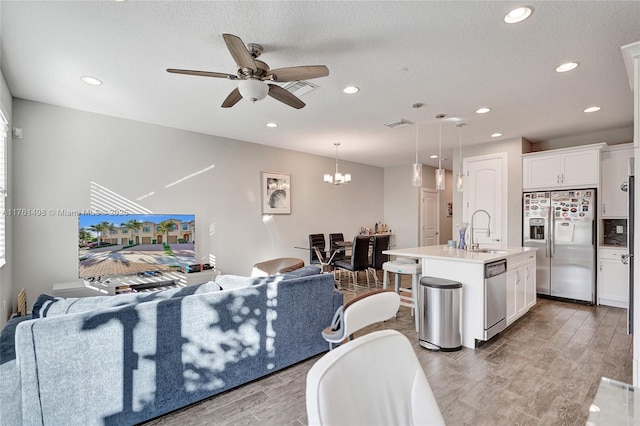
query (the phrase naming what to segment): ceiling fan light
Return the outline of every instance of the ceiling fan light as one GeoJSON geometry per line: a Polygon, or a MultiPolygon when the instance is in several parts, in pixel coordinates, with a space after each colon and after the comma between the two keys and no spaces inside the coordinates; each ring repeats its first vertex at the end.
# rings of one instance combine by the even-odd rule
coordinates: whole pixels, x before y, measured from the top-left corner
{"type": "Polygon", "coordinates": [[[245,80],[241,80],[238,84],[238,89],[243,98],[255,102],[263,99],[267,96],[269,88],[265,83],[257,79],[253,78],[249,78],[245,80]]]}

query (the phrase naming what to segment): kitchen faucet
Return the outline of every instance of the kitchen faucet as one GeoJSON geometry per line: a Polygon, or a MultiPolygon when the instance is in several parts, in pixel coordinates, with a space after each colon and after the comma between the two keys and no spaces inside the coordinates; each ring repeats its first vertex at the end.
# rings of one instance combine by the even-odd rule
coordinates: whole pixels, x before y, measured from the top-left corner
{"type": "Polygon", "coordinates": [[[479,248],[479,243],[474,243],[474,219],[475,215],[479,212],[483,212],[487,215],[488,219],[487,230],[487,237],[491,236],[490,235],[490,229],[491,217],[488,211],[483,209],[479,209],[474,211],[471,217],[470,226],[470,239],[469,250],[475,250],[479,248]]]}

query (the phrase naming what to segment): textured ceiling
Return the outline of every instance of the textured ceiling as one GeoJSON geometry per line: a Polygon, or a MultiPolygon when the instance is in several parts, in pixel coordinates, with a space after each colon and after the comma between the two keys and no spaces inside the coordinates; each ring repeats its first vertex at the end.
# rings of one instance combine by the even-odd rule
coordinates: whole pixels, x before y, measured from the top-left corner
{"type": "MultiPolygon", "coordinates": [[[[14,97],[326,156],[335,155],[334,142],[341,142],[340,158],[384,167],[414,162],[416,126],[389,129],[383,124],[403,118],[419,123],[421,162],[434,164],[427,156],[437,152],[439,123],[434,117],[438,112],[463,119],[468,125],[461,131],[464,145],[491,142],[490,134],[500,131],[504,140],[522,137],[538,141],[632,125],[633,100],[619,47],[640,40],[640,1],[528,2],[535,8],[532,17],[517,25],[506,25],[502,18],[516,3],[492,1],[369,2],[363,1],[328,2],[110,1],[62,2],[2,1],[0,5],[0,54],[2,70],[14,97]],[[271,98],[252,104],[244,99],[228,110],[219,106],[236,84],[232,81],[166,73],[166,67],[236,73],[236,67],[222,38],[223,32],[238,35],[246,43],[259,43],[265,48],[261,58],[273,68],[301,65],[327,64],[331,75],[311,81],[320,87],[300,97],[308,106],[297,111],[271,98]],[[568,61],[580,62],[578,70],[563,74],[554,73],[555,66],[568,61]],[[96,88],[80,82],[81,75],[91,75],[105,82],[96,88]],[[357,95],[344,95],[341,89],[352,84],[362,89],[357,95]],[[602,111],[585,115],[583,108],[600,104],[602,111]],[[480,115],[474,112],[480,105],[493,108],[491,113],[480,115]],[[275,130],[264,126],[270,120],[280,124],[275,130]],[[426,105],[418,111],[410,106],[417,101],[426,105]]],[[[450,148],[457,149],[459,132],[452,121],[442,124],[444,154],[451,158],[450,148]]]]}

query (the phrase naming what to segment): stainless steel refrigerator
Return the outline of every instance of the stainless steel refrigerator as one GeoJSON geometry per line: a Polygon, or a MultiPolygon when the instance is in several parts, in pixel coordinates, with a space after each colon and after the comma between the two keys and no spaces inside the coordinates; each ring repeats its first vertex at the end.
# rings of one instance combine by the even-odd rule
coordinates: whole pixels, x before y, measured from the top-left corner
{"type": "Polygon", "coordinates": [[[596,189],[591,189],[569,190],[523,193],[523,246],[537,248],[536,290],[538,294],[551,296],[591,303],[595,303],[596,265],[596,189]]]}

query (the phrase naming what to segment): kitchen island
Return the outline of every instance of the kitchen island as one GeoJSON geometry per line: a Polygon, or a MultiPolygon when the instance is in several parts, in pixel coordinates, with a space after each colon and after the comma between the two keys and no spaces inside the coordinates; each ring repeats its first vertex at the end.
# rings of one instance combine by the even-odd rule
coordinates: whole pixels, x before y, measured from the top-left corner
{"type": "Polygon", "coordinates": [[[441,245],[387,250],[382,253],[394,256],[420,259],[422,266],[422,276],[428,276],[448,279],[462,283],[461,317],[461,329],[462,345],[469,348],[476,348],[480,342],[487,340],[493,335],[487,332],[487,327],[494,324],[485,324],[487,303],[495,305],[496,301],[485,296],[485,266],[501,260],[506,260],[507,267],[505,275],[504,298],[500,298],[498,303],[502,304],[504,299],[504,322],[507,327],[527,312],[536,302],[536,263],[535,248],[527,247],[513,247],[497,250],[468,251],[441,245]]]}

